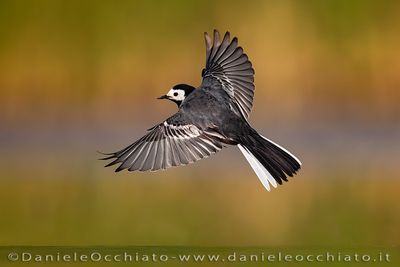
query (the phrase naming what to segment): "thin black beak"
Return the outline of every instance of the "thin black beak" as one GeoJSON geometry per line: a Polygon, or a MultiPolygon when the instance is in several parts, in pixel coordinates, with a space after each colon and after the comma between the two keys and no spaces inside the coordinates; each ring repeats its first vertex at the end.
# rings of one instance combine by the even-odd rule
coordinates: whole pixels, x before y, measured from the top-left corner
{"type": "Polygon", "coordinates": [[[164,95],[157,98],[158,99],[168,99],[168,96],[166,95],[164,95]]]}

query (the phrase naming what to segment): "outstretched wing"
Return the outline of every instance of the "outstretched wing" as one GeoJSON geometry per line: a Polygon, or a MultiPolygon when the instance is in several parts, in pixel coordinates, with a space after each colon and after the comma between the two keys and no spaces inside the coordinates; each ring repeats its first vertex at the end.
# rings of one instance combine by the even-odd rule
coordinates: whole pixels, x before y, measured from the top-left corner
{"type": "Polygon", "coordinates": [[[193,124],[187,124],[179,125],[175,123],[177,115],[176,114],[162,123],[150,129],[146,135],[127,147],[117,152],[109,154],[104,160],[115,159],[105,167],[120,163],[119,167],[116,170],[117,172],[127,168],[130,171],[156,171],[162,169],[166,169],[175,166],[186,165],[207,157],[223,148],[222,143],[208,133],[201,130],[193,124]]]}
{"type": "Polygon", "coordinates": [[[202,72],[203,80],[202,86],[206,86],[212,84],[213,80],[217,80],[232,99],[233,101],[238,107],[243,116],[247,119],[251,110],[255,88],[254,83],[254,70],[251,63],[241,47],[239,47],[237,38],[235,36],[230,42],[230,36],[229,32],[226,32],[221,43],[220,36],[218,31],[214,30],[214,37],[213,42],[207,33],[205,33],[206,53],[206,65],[202,72]]]}

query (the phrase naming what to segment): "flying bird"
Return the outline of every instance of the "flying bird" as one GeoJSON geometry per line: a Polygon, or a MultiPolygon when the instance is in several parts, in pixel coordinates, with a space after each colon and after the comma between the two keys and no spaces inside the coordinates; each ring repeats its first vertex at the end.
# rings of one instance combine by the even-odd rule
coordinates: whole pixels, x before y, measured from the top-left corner
{"type": "Polygon", "coordinates": [[[202,71],[202,83],[198,88],[185,84],[178,84],[158,99],[165,99],[175,102],[179,111],[161,123],[149,129],[147,134],[132,144],[117,152],[106,154],[105,160],[112,160],[106,167],[117,164],[116,172],[126,169],[130,171],[155,171],[189,164],[212,155],[228,145],[237,146],[249,163],[265,188],[269,191],[271,186],[276,187],[284,181],[288,181],[288,176],[293,176],[301,168],[301,162],[289,151],[258,133],[249,123],[248,118],[252,107],[255,88],[254,81],[254,70],[248,57],[239,45],[237,37],[231,38],[227,31],[221,41],[219,31],[214,30],[213,40],[205,32],[206,56],[206,62],[205,67],[202,71]]]}

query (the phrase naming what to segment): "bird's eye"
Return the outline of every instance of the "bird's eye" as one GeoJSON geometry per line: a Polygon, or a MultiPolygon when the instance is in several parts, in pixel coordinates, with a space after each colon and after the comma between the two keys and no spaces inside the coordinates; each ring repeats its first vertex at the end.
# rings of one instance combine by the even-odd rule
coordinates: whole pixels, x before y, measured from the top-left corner
{"type": "Polygon", "coordinates": [[[177,96],[178,96],[178,93],[176,92],[172,95],[177,96]]]}

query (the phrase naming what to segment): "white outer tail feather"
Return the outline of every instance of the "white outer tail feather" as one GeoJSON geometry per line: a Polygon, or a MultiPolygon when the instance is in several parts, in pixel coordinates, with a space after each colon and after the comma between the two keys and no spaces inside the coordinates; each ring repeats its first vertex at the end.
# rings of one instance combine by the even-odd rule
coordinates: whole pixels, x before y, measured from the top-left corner
{"type": "Polygon", "coordinates": [[[239,144],[238,146],[240,150],[243,154],[255,172],[261,182],[265,188],[269,191],[270,191],[270,183],[273,187],[277,188],[277,183],[275,179],[273,177],[266,169],[257,159],[257,158],[248,151],[247,148],[239,144]]]}

